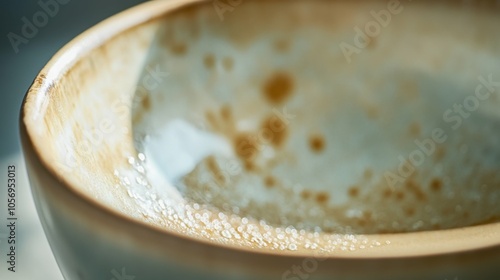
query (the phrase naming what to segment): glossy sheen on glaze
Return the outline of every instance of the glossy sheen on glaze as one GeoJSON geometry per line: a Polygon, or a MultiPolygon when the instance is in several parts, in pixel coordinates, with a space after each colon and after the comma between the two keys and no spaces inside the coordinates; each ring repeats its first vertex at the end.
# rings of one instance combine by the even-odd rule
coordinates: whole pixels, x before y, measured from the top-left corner
{"type": "MultiPolygon", "coordinates": [[[[293,266],[302,264],[304,255],[287,253],[260,252],[226,247],[195,240],[130,219],[103,205],[107,203],[122,203],[113,195],[106,194],[99,186],[116,183],[106,171],[112,170],[103,164],[111,159],[119,165],[124,152],[134,153],[129,130],[122,134],[130,140],[107,139],[95,157],[87,158],[89,162],[81,162],[92,176],[71,172],[72,161],[66,163],[65,156],[70,148],[62,152],[55,143],[65,145],[60,135],[68,135],[77,142],[76,119],[81,126],[82,115],[97,120],[112,116],[105,113],[117,93],[123,94],[125,102],[130,98],[134,84],[139,75],[140,67],[159,16],[186,2],[174,1],[161,3],[147,3],[109,20],[84,34],[68,45],[43,69],[28,93],[22,113],[21,131],[25,156],[35,199],[44,227],[61,269],[67,279],[107,279],[113,277],[111,271],[124,269],[140,279],[279,279],[293,266]],[[95,116],[95,110],[89,113],[82,109],[73,118],[70,112],[79,107],[97,109],[93,106],[104,106],[102,115],[95,116]],[[140,38],[123,49],[120,39],[135,35],[140,38]],[[59,107],[64,113],[64,123],[55,113],[59,107]],[[67,170],[55,165],[62,160],[67,170]],[[128,68],[120,63],[126,56],[128,68]],[[108,86],[110,94],[102,94],[108,86]],[[68,176],[63,172],[70,172],[72,176],[68,176]]],[[[470,228],[422,233],[383,235],[383,240],[391,240],[391,246],[359,252],[337,252],[321,263],[313,276],[317,279],[356,279],[362,277],[373,279],[425,279],[431,276],[487,279],[499,272],[496,266],[500,257],[498,242],[498,223],[470,228]],[[396,256],[408,256],[402,259],[390,258],[396,256]]],[[[125,117],[114,122],[130,129],[125,117]]],[[[177,52],[182,52],[183,47],[176,47],[177,52]]]]}
{"type": "MultiPolygon", "coordinates": [[[[293,226],[295,230],[318,228],[324,232],[389,233],[456,228],[498,221],[500,217],[500,175],[496,170],[500,169],[498,114],[491,110],[500,104],[495,93],[456,129],[441,116],[458,100],[468,100],[479,82],[476,76],[500,73],[497,45],[500,41],[497,36],[487,37],[499,23],[494,10],[479,9],[473,12],[447,4],[404,4],[377,36],[372,36],[369,46],[351,54],[348,61],[338,44],[352,42],[358,23],[370,19],[374,11],[384,10],[386,3],[297,2],[248,2],[221,22],[211,5],[172,15],[160,25],[157,37],[151,46],[141,80],[151,76],[150,69],[160,69],[170,74],[148,91],[133,109],[133,129],[137,148],[146,154],[147,162],[154,162],[169,183],[149,182],[153,189],[165,189],[174,185],[187,199],[203,205],[211,205],[229,215],[235,212],[280,227],[293,226]],[[438,127],[447,139],[424,154],[415,142],[429,149],[428,139],[438,127]],[[424,161],[409,175],[402,175],[400,163],[409,156],[424,161]],[[219,137],[221,149],[211,149],[213,137],[219,137]],[[395,185],[388,184],[387,175],[400,178],[395,185]],[[260,15],[263,21],[252,22],[260,15]],[[272,179],[273,184],[266,184],[266,179],[272,179]],[[231,68],[224,66],[229,59],[231,68]]],[[[142,195],[143,211],[156,218],[158,223],[168,223],[175,219],[152,213],[151,208],[164,209],[161,196],[154,194],[155,199],[142,195]]],[[[235,241],[221,230],[208,237],[226,244],[235,241]]],[[[301,244],[278,244],[270,239],[257,246],[302,248],[301,244]]],[[[140,196],[139,188],[124,186],[130,188],[133,196],[140,196]]],[[[191,229],[200,219],[185,220],[191,229]]]]}

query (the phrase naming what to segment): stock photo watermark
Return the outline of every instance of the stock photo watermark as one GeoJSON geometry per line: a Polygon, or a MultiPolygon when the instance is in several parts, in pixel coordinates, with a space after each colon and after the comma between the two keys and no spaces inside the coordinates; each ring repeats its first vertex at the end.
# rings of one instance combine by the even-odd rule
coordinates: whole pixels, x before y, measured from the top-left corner
{"type": "Polygon", "coordinates": [[[17,201],[16,196],[17,192],[16,169],[16,165],[9,165],[7,168],[7,183],[6,187],[7,197],[7,211],[6,226],[7,232],[6,236],[7,250],[6,258],[7,256],[8,271],[12,272],[16,272],[17,256],[16,254],[17,250],[16,246],[17,225],[18,220],[17,215],[17,201]]]}
{"type": "Polygon", "coordinates": [[[212,2],[215,10],[220,20],[223,21],[224,19],[224,14],[227,12],[233,12],[235,8],[242,4],[244,0],[215,0],[212,2]]]}
{"type": "Polygon", "coordinates": [[[19,48],[21,44],[28,44],[30,40],[34,38],[38,34],[39,29],[43,28],[48,24],[50,19],[55,17],[59,13],[61,6],[68,4],[71,0],[41,0],[37,2],[40,9],[33,14],[30,18],[26,17],[27,16],[21,18],[22,25],[19,33],[11,32],[7,33],[7,37],[13,49],[16,54],[20,51],[19,48]]]}
{"type": "Polygon", "coordinates": [[[404,9],[404,7],[399,0],[390,0],[387,4],[386,9],[380,10],[378,12],[373,10],[370,13],[372,19],[365,24],[363,29],[358,26],[353,27],[355,34],[352,43],[342,42],[339,45],[342,52],[348,63],[351,63],[353,55],[361,53],[363,49],[367,48],[371,44],[375,37],[379,36],[383,30],[385,28],[390,24],[394,16],[400,14],[404,9]]]}
{"type": "MultiPolygon", "coordinates": [[[[272,111],[272,116],[269,120],[269,126],[260,129],[255,133],[241,141],[238,144],[235,148],[243,163],[251,161],[258,153],[265,153],[266,148],[275,138],[279,137],[278,135],[283,132],[286,128],[296,116],[288,111],[286,106],[279,110],[275,107],[272,111]]],[[[231,177],[239,175],[243,169],[241,163],[236,160],[227,160],[223,166],[217,169],[219,171],[213,176],[206,176],[202,179],[202,183],[209,184],[214,187],[219,187],[220,182],[231,183],[231,177]]]]}
{"type": "MultiPolygon", "coordinates": [[[[389,187],[393,189],[398,185],[402,183],[414,173],[417,167],[421,166],[426,160],[436,152],[437,146],[444,143],[448,140],[449,136],[444,128],[438,127],[432,130],[430,137],[423,139],[416,139],[414,142],[416,148],[406,156],[398,155],[399,165],[396,173],[392,172],[386,172],[384,176],[389,187]]],[[[462,102],[453,104],[451,108],[446,110],[443,114],[443,120],[453,131],[458,129],[463,125],[464,121],[470,117],[472,113],[478,110],[482,102],[486,101],[495,93],[500,93],[500,81],[498,82],[493,80],[493,74],[490,74],[487,78],[480,76],[477,78],[479,82],[475,89],[474,93],[464,98],[462,102]]]]}
{"type": "Polygon", "coordinates": [[[120,271],[118,271],[115,269],[111,270],[111,273],[114,277],[109,280],[135,280],[136,278],[136,276],[126,272],[126,268],[124,267],[122,267],[120,271]]]}
{"type": "Polygon", "coordinates": [[[304,258],[300,264],[293,265],[291,268],[283,273],[281,279],[284,280],[305,280],[310,278],[311,274],[315,273],[318,269],[321,262],[325,261],[328,258],[325,256],[321,256],[318,254],[312,257],[304,258]]]}

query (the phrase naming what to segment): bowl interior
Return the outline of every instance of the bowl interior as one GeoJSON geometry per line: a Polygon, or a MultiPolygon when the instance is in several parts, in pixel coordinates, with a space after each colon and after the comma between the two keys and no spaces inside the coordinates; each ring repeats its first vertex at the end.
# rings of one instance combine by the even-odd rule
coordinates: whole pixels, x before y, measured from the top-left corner
{"type": "Polygon", "coordinates": [[[194,203],[213,206],[222,211],[252,217],[276,225],[336,232],[372,233],[413,231],[460,227],[495,221],[500,217],[499,191],[500,143],[499,83],[500,75],[499,36],[477,39],[492,33],[498,13],[484,10],[471,12],[455,6],[424,4],[392,7],[383,2],[367,3],[349,3],[318,1],[285,3],[272,1],[246,3],[221,19],[210,5],[188,12],[180,12],[161,24],[151,48],[133,106],[133,126],[137,147],[178,195],[194,203]]]}
{"type": "MultiPolygon", "coordinates": [[[[98,45],[93,37],[84,35],[79,42],[95,46],[87,51],[69,45],[40,75],[27,95],[24,121],[32,138],[40,153],[56,174],[78,192],[117,212],[168,231],[216,242],[274,250],[354,250],[392,244],[385,236],[363,237],[355,234],[393,233],[458,228],[487,223],[496,223],[500,217],[499,191],[500,143],[500,36],[493,36],[499,23],[498,9],[464,9],[457,4],[408,3],[392,6],[383,1],[353,3],[334,1],[249,1],[224,12],[210,3],[196,4],[147,21],[139,18],[132,28],[120,29],[120,17],[90,32],[111,34],[98,45]]],[[[158,4],[158,13],[169,11],[173,4],[158,4]]]]}

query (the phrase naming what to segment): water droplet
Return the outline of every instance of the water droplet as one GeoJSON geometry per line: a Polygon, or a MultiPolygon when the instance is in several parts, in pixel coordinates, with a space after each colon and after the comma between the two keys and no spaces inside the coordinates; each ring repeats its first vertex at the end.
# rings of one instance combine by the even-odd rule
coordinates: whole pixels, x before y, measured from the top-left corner
{"type": "Polygon", "coordinates": [[[128,159],[128,163],[132,165],[135,163],[135,159],[133,157],[129,157],[128,159]]]}
{"type": "Polygon", "coordinates": [[[138,156],[139,160],[140,160],[144,162],[146,158],[146,156],[142,153],[138,153],[138,156]]]}

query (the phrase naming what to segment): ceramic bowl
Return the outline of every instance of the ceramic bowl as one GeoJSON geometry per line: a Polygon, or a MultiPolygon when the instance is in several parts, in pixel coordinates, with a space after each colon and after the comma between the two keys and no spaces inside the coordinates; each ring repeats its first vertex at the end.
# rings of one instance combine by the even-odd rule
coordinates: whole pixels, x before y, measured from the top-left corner
{"type": "Polygon", "coordinates": [[[26,95],[21,112],[21,139],[34,199],[46,234],[65,279],[498,279],[500,272],[499,143],[500,69],[499,5],[494,1],[478,1],[467,6],[449,2],[363,1],[193,1],[150,1],[114,16],[83,33],[59,51],[39,73],[26,95]]]}

